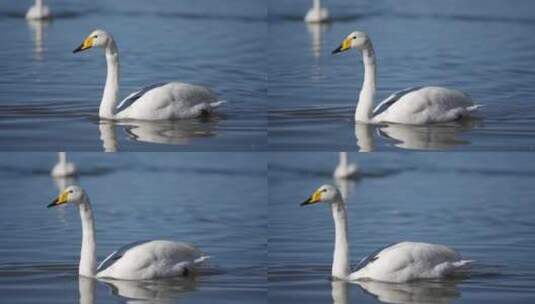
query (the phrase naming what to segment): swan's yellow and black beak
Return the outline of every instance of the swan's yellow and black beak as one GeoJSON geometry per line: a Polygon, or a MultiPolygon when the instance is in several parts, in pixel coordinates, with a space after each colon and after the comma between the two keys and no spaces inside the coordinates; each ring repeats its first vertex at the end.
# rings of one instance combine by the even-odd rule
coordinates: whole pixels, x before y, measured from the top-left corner
{"type": "Polygon", "coordinates": [[[306,200],[299,205],[302,206],[318,203],[321,199],[321,191],[317,190],[306,200]]]}
{"type": "Polygon", "coordinates": [[[67,203],[68,199],[68,194],[70,194],[66,191],[63,191],[57,198],[53,200],[53,202],[48,205],[47,204],[47,208],[58,206],[63,204],[67,203]]]}
{"type": "Polygon", "coordinates": [[[92,47],[95,38],[93,37],[87,37],[82,43],[79,47],[74,50],[73,49],[73,53],[76,53],[81,51],[86,50],[92,47]]]}
{"type": "Polygon", "coordinates": [[[339,47],[332,51],[332,54],[334,54],[338,53],[343,52],[351,48],[351,43],[352,39],[351,38],[347,38],[343,40],[343,41],[339,47]]]}

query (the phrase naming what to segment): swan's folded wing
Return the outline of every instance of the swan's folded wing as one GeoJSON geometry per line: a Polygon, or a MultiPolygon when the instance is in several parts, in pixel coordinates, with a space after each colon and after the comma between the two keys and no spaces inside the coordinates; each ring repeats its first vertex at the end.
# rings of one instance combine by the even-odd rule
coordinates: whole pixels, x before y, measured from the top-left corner
{"type": "Polygon", "coordinates": [[[396,244],[397,243],[392,243],[380,248],[376,250],[369,255],[361,259],[357,266],[352,270],[352,272],[356,272],[365,267],[379,258],[379,253],[383,251],[383,250],[396,244]]]}
{"type": "Polygon", "coordinates": [[[374,116],[378,115],[385,111],[393,104],[403,97],[405,95],[411,92],[421,89],[423,87],[419,86],[421,87],[413,87],[401,90],[394,93],[377,105],[373,111],[372,114],[374,116]]]}
{"type": "Polygon", "coordinates": [[[122,100],[117,107],[117,113],[118,113],[129,107],[131,105],[142,96],[149,91],[158,87],[160,87],[165,85],[168,83],[161,82],[163,83],[158,83],[150,85],[132,93],[122,100]]]}
{"type": "Polygon", "coordinates": [[[136,241],[128,244],[124,246],[113,252],[100,263],[97,268],[97,272],[99,272],[107,268],[113,264],[113,263],[119,259],[130,249],[137,246],[151,241],[152,240],[144,240],[142,241],[136,241]]]}

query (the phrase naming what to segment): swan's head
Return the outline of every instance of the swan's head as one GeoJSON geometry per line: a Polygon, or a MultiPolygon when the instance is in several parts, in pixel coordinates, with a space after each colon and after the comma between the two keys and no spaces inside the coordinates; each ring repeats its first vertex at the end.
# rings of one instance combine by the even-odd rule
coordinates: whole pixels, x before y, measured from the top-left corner
{"type": "Polygon", "coordinates": [[[48,205],[47,208],[53,207],[61,205],[68,203],[72,203],[79,204],[83,202],[86,198],[86,195],[84,190],[80,187],[75,185],[71,185],[61,192],[57,198],[53,200],[53,202],[48,205]]]}
{"type": "Polygon", "coordinates": [[[86,37],[79,47],[72,51],[75,53],[89,49],[93,47],[99,47],[104,48],[108,46],[113,40],[112,36],[110,34],[103,30],[97,29],[98,30],[94,30],[91,34],[86,37]]]}
{"type": "Polygon", "coordinates": [[[346,51],[350,49],[356,49],[360,50],[364,49],[369,45],[370,41],[369,37],[368,36],[365,32],[356,31],[351,33],[342,41],[342,42],[338,48],[332,51],[332,54],[334,54],[346,51]]]}
{"type": "Polygon", "coordinates": [[[333,203],[342,201],[340,191],[334,186],[326,184],[320,187],[305,201],[300,205],[303,206],[318,203],[333,203]]]}

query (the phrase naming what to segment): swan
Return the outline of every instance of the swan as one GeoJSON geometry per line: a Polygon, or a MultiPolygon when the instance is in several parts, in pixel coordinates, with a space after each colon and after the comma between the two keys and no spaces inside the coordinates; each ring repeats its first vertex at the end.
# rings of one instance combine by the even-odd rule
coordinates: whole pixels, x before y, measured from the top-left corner
{"type": "Polygon", "coordinates": [[[375,107],[372,112],[376,89],[376,63],[375,52],[371,41],[365,32],[354,31],[344,39],[339,47],[332,51],[332,55],[351,49],[361,50],[364,66],[364,78],[355,113],[355,121],[367,123],[394,123],[420,125],[432,123],[439,123],[453,121],[469,116],[482,106],[474,104],[472,99],[461,91],[440,87],[432,86],[408,88],[394,93],[375,107]]]}
{"type": "Polygon", "coordinates": [[[335,179],[349,179],[357,177],[359,173],[359,170],[357,164],[353,163],[348,163],[347,154],[347,152],[339,152],[339,162],[335,170],[333,175],[335,179]]]}
{"type": "Polygon", "coordinates": [[[443,245],[407,241],[396,243],[380,249],[374,252],[366,258],[362,259],[354,271],[350,273],[349,254],[349,246],[347,238],[347,219],[345,202],[337,188],[331,185],[324,185],[319,188],[305,201],[300,205],[303,206],[318,203],[326,203],[330,205],[335,226],[335,244],[332,268],[332,276],[337,279],[355,281],[366,279],[387,282],[401,283],[419,279],[434,279],[446,276],[468,265],[472,260],[462,260],[457,252],[443,245]]]}
{"type": "Polygon", "coordinates": [[[50,9],[45,5],[43,5],[43,1],[41,0],[35,0],[35,4],[31,6],[28,10],[26,14],[26,19],[29,20],[37,20],[48,19],[52,17],[50,9]]]}
{"type": "Polygon", "coordinates": [[[112,36],[104,30],[96,29],[72,53],[83,51],[95,47],[104,48],[107,65],[107,76],[99,111],[99,117],[106,119],[124,119],[157,120],[182,119],[193,118],[210,114],[218,106],[223,103],[211,90],[205,87],[178,82],[161,83],[148,86],[130,94],[118,104],[119,82],[119,56],[117,46],[112,36]]]}
{"type": "Polygon", "coordinates": [[[330,20],[329,13],[327,9],[328,8],[322,8],[320,2],[320,0],[314,0],[313,5],[313,6],[307,13],[305,17],[305,21],[309,23],[318,23],[327,22],[330,20]]]}
{"type": "Polygon", "coordinates": [[[58,152],[58,162],[53,168],[51,172],[51,176],[54,177],[67,177],[74,176],[77,174],[77,170],[75,164],[71,162],[68,162],[67,159],[66,152],[58,152]]]}
{"type": "Polygon", "coordinates": [[[188,243],[159,240],[140,241],[129,244],[112,253],[97,266],[95,254],[96,249],[94,224],[92,208],[86,193],[81,187],[73,185],[68,187],[51,203],[47,207],[54,207],[69,203],[73,203],[78,206],[82,223],[82,241],[79,268],[79,275],[92,278],[104,278],[128,280],[144,280],[182,276],[186,276],[196,270],[196,266],[208,258],[196,247],[188,243]]]}

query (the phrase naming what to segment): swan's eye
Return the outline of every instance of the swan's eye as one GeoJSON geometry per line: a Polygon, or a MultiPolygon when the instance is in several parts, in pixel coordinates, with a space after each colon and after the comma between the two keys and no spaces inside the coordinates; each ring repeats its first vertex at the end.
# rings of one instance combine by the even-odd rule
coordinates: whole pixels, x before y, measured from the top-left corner
{"type": "Polygon", "coordinates": [[[327,189],[323,189],[319,192],[327,192],[327,189]]]}
{"type": "Polygon", "coordinates": [[[99,37],[96,35],[94,35],[93,38],[96,39],[99,37]]]}
{"type": "Polygon", "coordinates": [[[69,190],[68,192],[72,194],[73,192],[73,190],[69,190]]]}
{"type": "Polygon", "coordinates": [[[357,39],[357,36],[355,36],[351,39],[357,39]]]}

